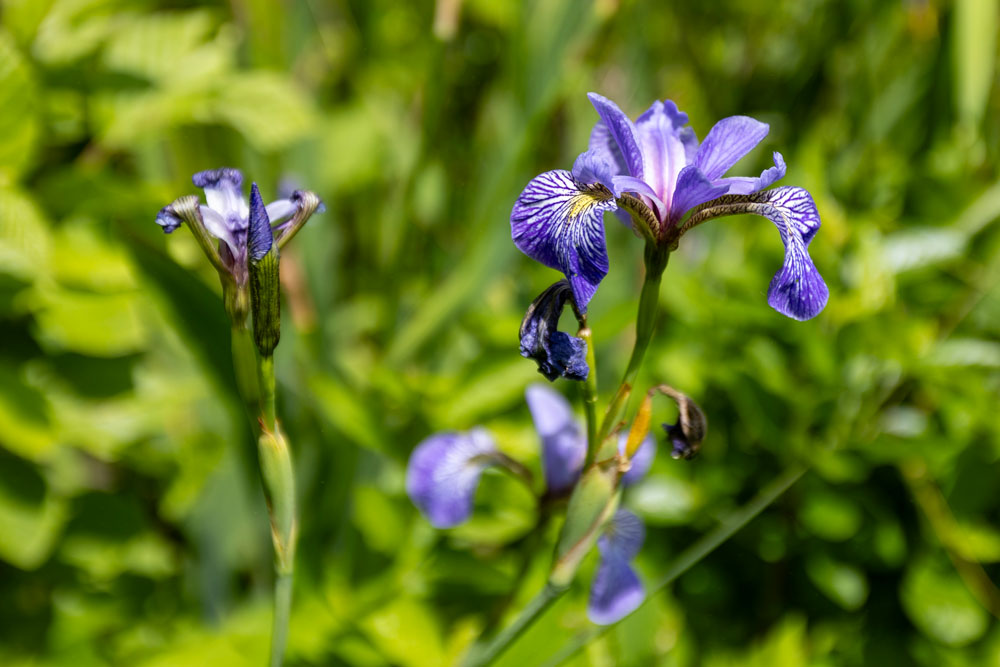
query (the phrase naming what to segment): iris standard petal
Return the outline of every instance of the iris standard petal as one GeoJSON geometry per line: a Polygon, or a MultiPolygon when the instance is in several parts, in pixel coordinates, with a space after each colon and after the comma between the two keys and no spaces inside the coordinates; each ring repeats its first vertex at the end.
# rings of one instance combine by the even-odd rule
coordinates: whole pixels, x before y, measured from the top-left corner
{"type": "Polygon", "coordinates": [[[782,155],[777,152],[773,153],[774,166],[764,170],[759,177],[730,177],[718,179],[715,184],[725,184],[729,186],[728,194],[751,194],[769,187],[782,178],[786,172],[786,166],[782,155]]]}
{"type": "Polygon", "coordinates": [[[600,155],[605,162],[611,164],[617,174],[624,175],[629,174],[629,169],[615,139],[606,125],[603,121],[598,121],[592,130],[589,138],[588,151],[600,155]]]}
{"type": "Polygon", "coordinates": [[[625,113],[612,101],[596,93],[588,93],[588,97],[601,118],[609,133],[618,147],[628,174],[643,179],[643,158],[639,145],[635,126],[625,113]]]}
{"type": "Polygon", "coordinates": [[[766,124],[746,116],[734,116],[718,121],[698,148],[694,163],[710,181],[719,178],[752,149],[767,135],[770,127],[766,124]]]}
{"type": "Polygon", "coordinates": [[[412,453],[408,463],[406,485],[408,495],[433,526],[440,528],[449,528],[464,522],[472,512],[474,497],[482,472],[491,462],[491,455],[497,451],[492,438],[485,430],[477,428],[465,433],[452,432],[435,434],[422,441],[412,453]]]}
{"type": "MultiPolygon", "coordinates": [[[[651,467],[657,451],[656,440],[650,432],[640,444],[630,462],[630,469],[621,477],[621,482],[625,485],[631,485],[640,481],[647,474],[651,467]]],[[[624,454],[629,434],[626,430],[619,435],[618,450],[620,454],[624,454]]]]}
{"type": "Polygon", "coordinates": [[[243,176],[239,169],[224,167],[216,169],[199,172],[192,177],[193,184],[205,191],[206,202],[209,207],[217,211],[227,220],[233,214],[244,221],[248,216],[249,211],[241,191],[243,176]]]}
{"type": "Polygon", "coordinates": [[[522,252],[545,265],[562,271],[570,281],[577,306],[583,313],[598,285],[608,272],[608,262],[603,229],[603,212],[617,208],[613,195],[607,188],[599,185],[592,186],[576,182],[569,171],[558,170],[543,173],[532,180],[517,199],[511,214],[511,230],[514,243],[522,252]]]}
{"type": "Polygon", "coordinates": [[[728,191],[728,185],[714,183],[705,176],[696,165],[687,165],[678,176],[669,213],[668,222],[675,225],[687,211],[694,207],[723,195],[728,191]]]}
{"type": "MultiPolygon", "coordinates": [[[[657,101],[639,117],[636,123],[636,130],[643,161],[643,180],[651,186],[657,196],[669,210],[678,175],[687,164],[687,152],[680,131],[687,122],[687,115],[679,111],[674,103],[669,100],[665,102],[657,101]]],[[[688,131],[687,136],[693,138],[693,133],[688,131]]]]}
{"type": "Polygon", "coordinates": [[[262,259],[270,250],[273,244],[273,234],[271,229],[270,222],[257,185],[253,183],[251,189],[249,218],[248,251],[249,256],[255,261],[262,259]]]}
{"type": "Polygon", "coordinates": [[[809,256],[807,246],[820,227],[819,213],[811,196],[804,188],[787,186],[764,191],[755,195],[755,200],[763,205],[753,211],[771,220],[778,228],[785,247],[785,258],[781,268],[772,279],[768,292],[768,303],[777,311],[796,320],[807,320],[818,314],[826,305],[829,295],[828,289],[809,256]]]}
{"type": "Polygon", "coordinates": [[[542,465],[547,487],[552,493],[561,493],[571,488],[579,478],[586,455],[586,438],[582,428],[575,416],[569,403],[561,394],[542,384],[533,384],[526,389],[526,400],[536,428],[541,440],[542,452],[542,465]]]}
{"type": "Polygon", "coordinates": [[[572,298],[572,289],[566,279],[562,279],[548,288],[531,303],[522,322],[519,332],[521,356],[535,360],[541,373],[550,381],[563,377],[573,380],[585,380],[590,370],[586,361],[587,345],[583,339],[558,331],[559,320],[568,299],[572,298]]]}
{"type": "Polygon", "coordinates": [[[631,561],[639,551],[644,540],[645,532],[642,522],[637,516],[627,510],[618,510],[605,529],[605,533],[597,540],[601,558],[591,589],[588,607],[588,617],[592,622],[604,625],[616,622],[636,609],[642,602],[645,596],[645,590],[637,574],[631,566],[631,561]]]}

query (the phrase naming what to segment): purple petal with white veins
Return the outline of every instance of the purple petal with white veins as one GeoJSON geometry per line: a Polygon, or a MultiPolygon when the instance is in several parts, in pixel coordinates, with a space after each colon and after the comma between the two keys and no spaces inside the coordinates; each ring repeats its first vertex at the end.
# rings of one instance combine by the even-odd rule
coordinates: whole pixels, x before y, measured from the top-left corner
{"type": "Polygon", "coordinates": [[[764,170],[759,177],[729,177],[716,180],[715,184],[725,184],[729,186],[728,194],[751,194],[767,188],[785,176],[786,170],[784,159],[780,153],[773,152],[774,166],[764,170]]]}
{"type": "Polygon", "coordinates": [[[768,302],[778,312],[797,320],[807,320],[818,314],[826,305],[829,295],[828,289],[809,256],[807,246],[820,227],[819,213],[811,196],[804,188],[787,186],[761,192],[756,197],[756,201],[764,205],[752,211],[767,218],[777,226],[785,247],[785,256],[782,268],[774,276],[769,287],[768,302]]]}
{"type": "Polygon", "coordinates": [[[569,171],[557,170],[544,173],[534,178],[526,187],[516,201],[511,214],[511,230],[514,243],[522,252],[545,265],[563,272],[570,282],[578,308],[582,313],[608,270],[608,264],[603,225],[603,212],[618,208],[613,196],[604,186],[589,186],[576,182],[569,171]]]}
{"type": "Polygon", "coordinates": [[[635,126],[625,113],[612,101],[596,93],[588,93],[588,97],[600,116],[610,135],[614,140],[620,152],[628,174],[643,179],[643,158],[639,145],[635,126]]]}
{"type": "MultiPolygon", "coordinates": [[[[650,432],[639,446],[631,460],[629,470],[622,476],[621,481],[626,486],[639,482],[647,474],[651,467],[657,451],[656,440],[650,432]]],[[[624,454],[629,432],[625,431],[619,435],[618,450],[620,454],[624,454]]]]}
{"type": "Polygon", "coordinates": [[[730,168],[758,144],[768,134],[769,125],[746,116],[733,116],[719,121],[710,131],[698,149],[694,163],[710,181],[718,179],[730,168]]]}
{"type": "Polygon", "coordinates": [[[490,456],[497,450],[491,437],[485,430],[477,428],[465,433],[452,432],[435,434],[422,441],[412,453],[408,463],[406,485],[408,495],[432,525],[438,528],[449,528],[464,522],[472,512],[475,492],[483,470],[490,465],[490,456]]]}
{"type": "MultiPolygon", "coordinates": [[[[674,103],[669,100],[665,102],[657,101],[636,121],[636,130],[643,161],[643,180],[650,185],[658,199],[670,208],[678,175],[687,164],[687,150],[679,132],[687,122],[687,115],[679,111],[674,103]]],[[[694,133],[687,133],[692,139],[694,133]]]]}
{"type": "Polygon", "coordinates": [[[547,487],[552,493],[561,493],[572,487],[578,479],[583,466],[586,454],[586,439],[582,428],[576,418],[568,401],[559,393],[545,385],[533,384],[526,389],[526,400],[542,445],[542,465],[547,487]]]}
{"type": "Polygon", "coordinates": [[[605,533],[597,540],[601,558],[591,588],[587,614],[592,622],[603,625],[614,623],[635,610],[642,602],[645,596],[644,587],[630,563],[640,549],[645,537],[645,532],[641,519],[627,510],[618,510],[605,529],[605,533]]]}
{"type": "Polygon", "coordinates": [[[689,209],[725,194],[729,186],[711,182],[695,165],[687,165],[678,176],[669,215],[669,224],[676,224],[689,209]]]}
{"type": "Polygon", "coordinates": [[[264,257],[270,250],[273,244],[273,234],[268,216],[257,185],[253,183],[251,188],[249,222],[248,245],[248,253],[251,259],[257,261],[264,257]]]}

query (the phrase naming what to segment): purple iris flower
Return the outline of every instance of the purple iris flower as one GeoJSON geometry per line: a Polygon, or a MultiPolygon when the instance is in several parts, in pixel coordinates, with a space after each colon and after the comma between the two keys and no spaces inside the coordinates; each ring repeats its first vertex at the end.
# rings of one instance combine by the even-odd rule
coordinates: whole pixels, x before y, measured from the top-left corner
{"type": "MultiPolygon", "coordinates": [[[[242,192],[243,176],[239,169],[225,167],[196,173],[192,178],[193,185],[204,190],[206,204],[199,205],[198,209],[205,228],[211,236],[219,240],[219,255],[238,285],[245,284],[247,277],[247,261],[250,232],[251,210],[242,192]]],[[[313,195],[297,190],[290,198],[279,199],[265,206],[266,217],[273,229],[275,239],[280,238],[286,226],[307,203],[306,198],[313,195]]],[[[180,227],[182,220],[171,205],[161,209],[155,220],[167,234],[180,227]]]]}
{"type": "Polygon", "coordinates": [[[578,157],[571,171],[556,170],[543,173],[530,181],[515,203],[511,215],[512,236],[516,246],[533,259],[566,274],[582,313],[609,269],[602,221],[605,210],[624,214],[620,207],[638,216],[652,241],[670,247],[686,229],[681,225],[686,215],[701,216],[696,222],[736,213],[756,213],[775,223],[785,246],[784,264],[771,281],[767,300],[775,310],[800,321],[817,315],[825,305],[829,294],[806,249],[821,224],[812,196],[800,187],[781,187],[765,191],[785,174],[785,162],[778,152],[773,153],[774,165],[755,177],[724,177],[725,173],[768,134],[768,125],[746,116],[733,116],[717,122],[700,145],[686,117],[672,101],[657,101],[633,123],[612,101],[592,92],[588,95],[600,117],[591,134],[588,151],[578,157]]]}
{"type": "MultiPolygon", "coordinates": [[[[468,519],[472,512],[475,492],[484,468],[500,463],[494,441],[484,430],[476,428],[466,433],[444,433],[432,435],[419,444],[411,456],[407,472],[407,491],[414,503],[435,527],[446,528],[456,526],[468,519]]],[[[588,615],[593,622],[601,624],[613,623],[634,610],[644,599],[644,589],[631,564],[644,541],[644,529],[640,519],[627,510],[618,510],[607,524],[598,540],[600,559],[591,590],[588,615]]],[[[586,433],[563,396],[546,385],[536,384],[526,390],[526,399],[542,446],[542,465],[548,496],[563,496],[569,493],[580,477],[586,456],[586,433]]],[[[631,468],[622,477],[621,484],[628,486],[638,482],[648,472],[656,452],[655,439],[650,434],[642,443],[631,461],[631,468]]],[[[619,451],[623,454],[628,434],[623,434],[619,441],[619,451]]]]}

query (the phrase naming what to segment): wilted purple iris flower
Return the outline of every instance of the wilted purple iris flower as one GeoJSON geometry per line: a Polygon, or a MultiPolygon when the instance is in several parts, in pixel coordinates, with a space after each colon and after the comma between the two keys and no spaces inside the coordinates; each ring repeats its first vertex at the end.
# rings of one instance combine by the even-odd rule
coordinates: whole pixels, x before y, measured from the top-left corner
{"type": "Polygon", "coordinates": [[[686,116],[670,101],[657,101],[633,123],[613,102],[593,92],[588,96],[601,118],[592,131],[588,151],[578,157],[571,171],[557,170],[543,173],[532,180],[520,195],[511,213],[512,238],[519,249],[537,261],[566,274],[582,312],[609,268],[602,221],[604,211],[619,211],[619,206],[635,215],[641,232],[653,242],[670,248],[687,228],[681,221],[691,211],[690,226],[711,218],[738,213],[753,213],[766,217],[777,226],[785,247],[785,261],[770,283],[768,303],[781,313],[801,321],[817,315],[827,303],[828,290],[806,251],[821,222],[810,194],[800,187],[783,187],[765,190],[786,174],[783,157],[775,151],[774,164],[758,177],[724,177],[725,173],[768,134],[768,125],[745,116],[733,116],[717,122],[700,146],[686,116]]]}
{"type": "MultiPolygon", "coordinates": [[[[407,473],[407,491],[414,503],[435,527],[447,528],[459,525],[471,516],[475,492],[484,468],[499,463],[495,444],[490,436],[480,428],[464,433],[444,433],[432,435],[417,446],[410,458],[407,473]]],[[[593,622],[601,624],[613,623],[634,610],[644,598],[644,589],[631,563],[645,539],[641,519],[626,510],[619,510],[609,521],[597,542],[601,557],[591,590],[588,615],[593,622]]],[[[548,496],[568,495],[579,478],[585,461],[587,444],[584,430],[564,397],[545,385],[531,385],[526,392],[526,399],[542,446],[542,464],[548,496]]],[[[657,448],[653,436],[647,436],[632,459],[630,470],[621,477],[625,486],[638,482],[649,470],[657,448]]],[[[619,440],[619,451],[623,454],[627,437],[627,433],[619,440]]]]}
{"type": "Polygon", "coordinates": [[[558,331],[559,320],[567,301],[573,302],[572,290],[567,280],[560,280],[548,288],[532,302],[522,322],[519,333],[521,356],[536,360],[540,372],[551,382],[560,377],[576,380],[585,380],[590,370],[586,361],[587,343],[583,339],[558,331]]]}
{"type": "MultiPolygon", "coordinates": [[[[206,203],[196,206],[203,226],[211,236],[219,240],[218,252],[223,264],[239,286],[245,284],[247,277],[247,255],[249,239],[250,209],[242,193],[243,175],[238,169],[225,167],[196,173],[192,178],[193,185],[204,190],[206,203]]],[[[282,237],[289,231],[288,226],[306,208],[310,214],[320,203],[314,194],[304,191],[296,191],[288,198],[276,200],[265,207],[266,217],[273,229],[275,242],[282,242],[282,237]]],[[[155,220],[166,233],[171,233],[180,226],[183,221],[175,203],[160,210],[155,220]]]]}

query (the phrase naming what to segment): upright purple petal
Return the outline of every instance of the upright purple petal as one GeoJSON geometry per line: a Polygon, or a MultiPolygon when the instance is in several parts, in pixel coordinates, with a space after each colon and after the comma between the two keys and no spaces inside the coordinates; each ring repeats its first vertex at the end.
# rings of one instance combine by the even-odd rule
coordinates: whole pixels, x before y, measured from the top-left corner
{"type": "Polygon", "coordinates": [[[786,166],[782,155],[777,152],[773,153],[774,166],[764,170],[759,177],[730,177],[718,179],[714,182],[719,185],[724,184],[729,186],[728,194],[751,194],[767,188],[785,176],[786,166]]]}
{"type": "Polygon", "coordinates": [[[629,175],[643,179],[643,159],[637,137],[635,126],[625,113],[612,101],[596,93],[588,93],[588,97],[600,116],[610,135],[614,140],[620,152],[629,175]]]}
{"type": "Polygon", "coordinates": [[[786,186],[760,192],[754,199],[764,206],[753,211],[772,221],[778,228],[785,247],[785,256],[783,265],[773,278],[768,290],[768,303],[777,311],[796,320],[807,320],[818,314],[826,305],[829,294],[827,287],[808,254],[807,247],[820,226],[819,214],[811,195],[803,188],[786,186]]]}
{"type": "Polygon", "coordinates": [[[582,428],[576,418],[569,403],[561,394],[542,384],[533,384],[526,389],[526,400],[542,444],[542,465],[547,487],[555,495],[569,490],[577,481],[583,466],[586,454],[586,438],[582,428]]]}
{"type": "Polygon", "coordinates": [[[193,184],[205,191],[206,202],[208,206],[227,218],[232,214],[244,220],[248,217],[247,203],[243,198],[241,190],[243,181],[243,176],[239,169],[224,167],[216,169],[199,172],[192,177],[193,184]]]}
{"type": "MultiPolygon", "coordinates": [[[[657,451],[656,440],[650,432],[639,446],[630,462],[630,469],[622,476],[621,483],[627,486],[639,482],[647,474],[651,467],[657,451]]],[[[628,438],[628,432],[624,431],[619,435],[618,450],[620,454],[624,454],[628,438]]]]}
{"type": "Polygon", "coordinates": [[[640,519],[628,510],[620,509],[614,516],[597,542],[601,558],[592,584],[588,608],[588,618],[594,623],[604,625],[615,623],[636,609],[642,602],[645,596],[644,588],[637,574],[630,564],[640,549],[645,537],[645,529],[640,519]]]}
{"type": "Polygon", "coordinates": [[[593,128],[590,135],[588,145],[588,151],[600,156],[606,162],[612,166],[616,174],[627,176],[630,172],[616,140],[612,135],[606,124],[602,121],[598,121],[593,128]]]}
{"type": "Polygon", "coordinates": [[[668,223],[672,225],[677,223],[687,211],[696,206],[726,194],[728,190],[728,185],[710,181],[696,165],[688,165],[679,174],[673,196],[673,201],[669,211],[668,223]]]}
{"type": "Polygon", "coordinates": [[[603,212],[618,208],[613,196],[607,188],[599,185],[592,186],[578,183],[567,170],[558,170],[543,173],[532,180],[517,199],[511,214],[511,230],[514,243],[522,252],[545,265],[563,272],[570,282],[578,308],[584,312],[598,285],[607,273],[608,264],[603,225],[603,212]]]}
{"type": "Polygon", "coordinates": [[[718,179],[730,168],[758,144],[768,134],[769,125],[746,116],[733,116],[719,121],[710,131],[698,149],[694,163],[710,181],[718,179]]]}
{"type": "Polygon", "coordinates": [[[251,260],[258,261],[270,251],[273,244],[273,234],[268,216],[257,185],[253,183],[251,189],[249,218],[248,251],[251,260]]]}
{"type": "Polygon", "coordinates": [[[440,528],[449,528],[464,522],[471,515],[475,493],[482,471],[492,463],[490,456],[497,450],[491,437],[485,430],[477,428],[465,433],[452,432],[435,434],[422,441],[413,452],[408,463],[406,486],[408,495],[433,526],[440,528]]]}
{"type": "MultiPolygon", "coordinates": [[[[687,152],[681,131],[687,120],[687,115],[679,111],[674,103],[669,100],[665,102],[657,101],[639,117],[636,123],[636,130],[643,161],[643,180],[650,185],[657,197],[669,210],[678,175],[687,164],[687,152]]],[[[693,132],[686,132],[686,136],[693,140],[693,132]]]]}

